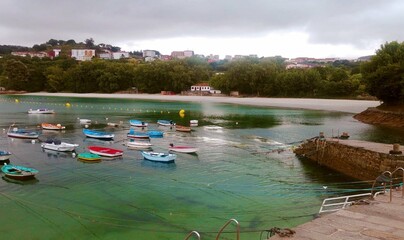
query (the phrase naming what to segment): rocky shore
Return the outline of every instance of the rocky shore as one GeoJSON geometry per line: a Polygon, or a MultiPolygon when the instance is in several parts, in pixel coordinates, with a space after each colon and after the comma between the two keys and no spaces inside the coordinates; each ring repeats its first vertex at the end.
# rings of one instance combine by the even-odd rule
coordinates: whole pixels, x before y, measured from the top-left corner
{"type": "Polygon", "coordinates": [[[397,127],[399,128],[404,127],[404,112],[402,111],[390,111],[379,109],[375,107],[371,107],[366,110],[358,114],[354,115],[354,118],[362,122],[369,124],[381,125],[393,127],[397,127]]]}

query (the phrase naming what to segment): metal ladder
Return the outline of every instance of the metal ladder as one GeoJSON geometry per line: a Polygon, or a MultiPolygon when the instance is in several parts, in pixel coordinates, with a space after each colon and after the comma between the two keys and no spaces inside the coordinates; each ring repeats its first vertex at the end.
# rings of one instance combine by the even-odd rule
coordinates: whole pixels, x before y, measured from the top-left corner
{"type": "MultiPolygon", "coordinates": [[[[223,231],[230,223],[234,222],[236,225],[236,239],[239,240],[240,238],[240,226],[239,222],[235,219],[231,219],[227,221],[219,231],[216,237],[216,240],[218,240],[220,236],[223,231]]],[[[186,237],[184,240],[188,240],[191,236],[195,235],[196,236],[198,240],[202,239],[201,238],[200,234],[196,231],[191,231],[186,237]]]]}

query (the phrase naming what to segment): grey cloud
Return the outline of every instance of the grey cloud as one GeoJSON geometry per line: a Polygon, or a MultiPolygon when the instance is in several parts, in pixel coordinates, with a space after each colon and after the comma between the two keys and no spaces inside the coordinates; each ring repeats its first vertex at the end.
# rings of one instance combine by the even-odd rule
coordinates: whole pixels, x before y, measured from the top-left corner
{"type": "Polygon", "coordinates": [[[402,29],[404,25],[404,19],[401,15],[404,11],[404,2],[397,0],[384,1],[378,0],[358,0],[354,1],[342,0],[256,0],[249,1],[241,0],[120,0],[111,1],[85,0],[80,1],[74,0],[65,1],[45,0],[2,0],[0,4],[0,44],[18,43],[27,45],[44,42],[51,38],[82,41],[92,36],[96,42],[108,42],[108,43],[177,37],[248,37],[261,36],[274,31],[304,31],[309,34],[309,40],[314,43],[329,44],[355,44],[359,46],[368,42],[379,40],[385,41],[396,40],[402,40],[404,36],[402,29]]]}

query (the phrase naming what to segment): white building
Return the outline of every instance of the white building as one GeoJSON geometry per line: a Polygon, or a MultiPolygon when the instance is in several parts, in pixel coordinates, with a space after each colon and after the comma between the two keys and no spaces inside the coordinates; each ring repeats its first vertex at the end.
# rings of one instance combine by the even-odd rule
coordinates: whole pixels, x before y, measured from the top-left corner
{"type": "Polygon", "coordinates": [[[222,92],[219,90],[217,90],[211,87],[210,87],[208,83],[198,83],[198,84],[191,86],[191,91],[193,92],[197,91],[204,92],[208,92],[212,94],[219,94],[222,92]]]}
{"type": "Polygon", "coordinates": [[[93,49],[72,49],[71,52],[71,57],[74,58],[79,61],[91,61],[94,56],[95,58],[95,50],[93,49]]]}
{"type": "Polygon", "coordinates": [[[150,57],[154,58],[158,58],[159,56],[159,52],[155,50],[143,50],[143,58],[150,57]]]}
{"type": "Polygon", "coordinates": [[[129,58],[129,52],[119,51],[121,52],[112,52],[112,59],[118,59],[125,58],[129,58]]]}

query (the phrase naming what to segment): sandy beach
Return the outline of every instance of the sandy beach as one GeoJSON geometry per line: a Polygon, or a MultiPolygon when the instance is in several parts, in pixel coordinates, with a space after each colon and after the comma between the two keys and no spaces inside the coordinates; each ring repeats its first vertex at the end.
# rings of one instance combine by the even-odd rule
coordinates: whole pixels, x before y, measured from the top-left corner
{"type": "Polygon", "coordinates": [[[36,93],[28,93],[23,95],[40,96],[65,97],[107,98],[116,99],[140,99],[162,101],[202,102],[209,103],[222,103],[246,105],[269,107],[303,109],[318,110],[344,112],[356,114],[365,110],[370,107],[375,107],[381,104],[379,101],[360,100],[347,100],[325,99],[315,99],[293,98],[262,98],[256,97],[252,98],[248,97],[244,98],[230,97],[202,96],[165,95],[155,94],[111,94],[89,93],[85,94],[71,93],[55,93],[40,92],[36,93]]]}

